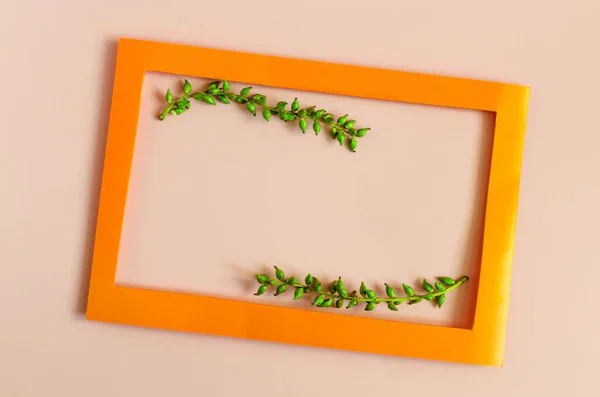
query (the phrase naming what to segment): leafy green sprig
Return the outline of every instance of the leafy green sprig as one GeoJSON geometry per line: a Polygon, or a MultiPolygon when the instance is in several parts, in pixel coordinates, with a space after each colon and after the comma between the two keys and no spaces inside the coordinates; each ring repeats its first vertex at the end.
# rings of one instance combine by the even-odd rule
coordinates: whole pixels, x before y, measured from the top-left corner
{"type": "Polygon", "coordinates": [[[314,106],[301,108],[297,97],[291,104],[281,101],[274,106],[267,106],[267,96],[260,94],[250,95],[252,87],[243,88],[239,94],[232,93],[230,85],[226,80],[211,82],[206,90],[192,92],[192,86],[186,79],[183,86],[184,95],[175,100],[169,88],[166,93],[165,98],[168,104],[159,116],[159,120],[163,120],[169,115],[179,115],[190,109],[192,99],[212,105],[218,102],[229,104],[233,101],[240,104],[244,104],[247,110],[255,116],[260,111],[265,121],[270,121],[271,116],[276,116],[286,122],[298,120],[300,130],[305,134],[308,127],[308,122],[312,123],[311,129],[318,135],[324,126],[328,127],[332,138],[337,140],[341,146],[346,142],[350,149],[355,153],[358,143],[357,138],[364,137],[370,128],[356,128],[356,120],[350,119],[348,113],[338,118],[324,109],[318,109],[314,106]]]}
{"type": "Polygon", "coordinates": [[[289,289],[294,291],[293,299],[297,300],[309,293],[317,294],[312,302],[312,306],[341,308],[345,305],[348,309],[364,303],[366,311],[371,311],[381,303],[385,303],[389,310],[397,311],[400,304],[406,302],[410,305],[425,301],[434,301],[440,309],[445,302],[447,293],[468,281],[468,276],[455,280],[449,277],[440,277],[433,285],[423,278],[423,288],[425,292],[417,295],[412,287],[406,284],[402,284],[403,291],[406,296],[399,297],[396,291],[389,284],[385,283],[386,297],[378,297],[374,291],[361,282],[358,295],[356,291],[348,292],[341,277],[331,283],[326,291],[320,280],[310,274],[306,276],[303,284],[294,277],[286,278],[284,272],[275,265],[275,279],[263,273],[254,276],[260,285],[255,295],[258,296],[264,294],[270,286],[275,289],[275,296],[281,295],[289,289]]]}

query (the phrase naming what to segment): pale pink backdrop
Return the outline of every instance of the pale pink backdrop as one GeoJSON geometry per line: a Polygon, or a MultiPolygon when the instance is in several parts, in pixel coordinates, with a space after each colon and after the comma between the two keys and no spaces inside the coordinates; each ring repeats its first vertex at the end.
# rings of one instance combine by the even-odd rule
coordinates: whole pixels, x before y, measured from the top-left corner
{"type": "MultiPolygon", "coordinates": [[[[600,60],[597,44],[600,4],[596,1],[437,1],[421,3],[399,1],[282,3],[233,1],[225,3],[134,1],[87,2],[62,0],[3,3],[0,8],[2,54],[0,107],[5,110],[0,135],[0,309],[0,396],[71,396],[304,395],[310,392],[354,395],[441,394],[448,396],[561,396],[594,391],[600,332],[593,285],[600,276],[596,246],[600,196],[597,119],[600,60]],[[277,55],[512,82],[532,86],[527,132],[504,368],[484,368],[184,334],[88,322],[83,319],[118,36],[160,40],[277,55]]],[[[158,92],[176,84],[179,77],[150,74],[146,78],[118,282],[214,294],[239,299],[255,299],[244,279],[258,268],[276,263],[299,274],[309,271],[329,277],[347,276],[351,282],[388,280],[402,282],[443,272],[475,274],[474,282],[453,293],[443,311],[421,304],[393,314],[378,309],[373,316],[463,327],[469,327],[477,277],[482,204],[493,117],[486,114],[260,88],[275,99],[299,99],[353,114],[373,129],[354,155],[342,149],[324,135],[302,134],[274,120],[269,124],[238,109],[195,107],[191,113],[159,123],[153,120],[158,104],[158,92]]],[[[266,297],[264,303],[295,306],[292,302],[266,297]]],[[[372,337],[366,330],[331,330],[372,337]]]]}
{"type": "MultiPolygon", "coordinates": [[[[291,294],[275,299],[270,296],[252,297],[257,287],[253,274],[266,271],[272,275],[274,263],[302,280],[309,271],[327,283],[342,275],[348,288],[358,289],[361,279],[385,297],[384,281],[400,289],[403,281],[422,291],[422,278],[443,275],[459,278],[467,274],[473,280],[449,295],[445,311],[432,310],[433,302],[404,309],[398,314],[381,307],[371,313],[355,310],[344,314],[471,328],[475,302],[494,117],[491,113],[419,106],[253,86],[254,91],[266,94],[272,103],[297,97],[307,106],[314,103],[340,115],[347,114],[373,129],[361,140],[356,154],[334,141],[325,128],[317,137],[312,130],[302,135],[297,122],[287,124],[274,117],[268,124],[260,116],[256,118],[238,104],[214,106],[193,103],[193,111],[158,122],[156,114],[165,106],[164,93],[168,87],[180,95],[183,77],[146,73],[141,111],[117,277],[118,283],[173,289],[310,309],[309,301],[291,302],[291,294]]],[[[189,78],[193,85],[203,90],[210,81],[189,78]]],[[[231,81],[232,89],[239,91],[246,85],[231,81]]]]}

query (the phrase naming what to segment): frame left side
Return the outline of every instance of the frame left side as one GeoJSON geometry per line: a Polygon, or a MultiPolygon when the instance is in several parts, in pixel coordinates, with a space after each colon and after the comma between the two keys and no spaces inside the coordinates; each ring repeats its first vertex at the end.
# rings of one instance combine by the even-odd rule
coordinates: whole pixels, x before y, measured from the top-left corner
{"type": "Polygon", "coordinates": [[[120,40],[118,47],[110,115],[101,185],[99,205],[86,317],[93,318],[97,310],[106,306],[114,291],[122,228],[134,150],[144,74],[143,61],[128,45],[128,41],[120,40]]]}

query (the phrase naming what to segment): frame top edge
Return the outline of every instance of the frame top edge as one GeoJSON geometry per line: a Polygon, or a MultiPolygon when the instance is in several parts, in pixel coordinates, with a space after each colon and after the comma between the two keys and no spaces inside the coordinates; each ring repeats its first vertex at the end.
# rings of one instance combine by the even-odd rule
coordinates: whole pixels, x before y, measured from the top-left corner
{"type": "Polygon", "coordinates": [[[363,69],[378,70],[392,72],[401,72],[418,76],[442,77],[459,81],[471,81],[482,82],[519,90],[522,90],[524,95],[529,96],[530,88],[529,86],[505,82],[460,76],[456,76],[432,73],[427,73],[398,69],[394,69],[382,67],[361,65],[349,64],[339,62],[323,61],[285,56],[264,54],[238,50],[231,50],[187,44],[164,41],[150,40],[127,37],[120,37],[118,41],[120,48],[123,45],[147,45],[172,46],[213,51],[223,53],[229,53],[242,54],[260,57],[267,57],[281,59],[307,61],[318,64],[327,65],[341,65],[359,69],[363,69]]]}

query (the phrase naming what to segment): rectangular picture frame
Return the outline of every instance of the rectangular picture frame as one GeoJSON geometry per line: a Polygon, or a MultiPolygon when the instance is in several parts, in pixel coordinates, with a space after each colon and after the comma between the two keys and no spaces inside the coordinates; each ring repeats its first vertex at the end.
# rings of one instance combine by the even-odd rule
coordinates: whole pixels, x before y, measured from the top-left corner
{"type": "Polygon", "coordinates": [[[502,366],[503,361],[522,157],[530,88],[512,84],[304,60],[125,38],[119,41],[100,198],[86,316],[90,320],[169,330],[369,353],[490,366],[502,366]],[[143,81],[146,72],[157,72],[372,99],[494,112],[496,116],[486,206],[481,265],[474,320],[471,330],[343,315],[260,304],[202,295],[117,285],[115,281],[121,237],[136,136],[143,81]],[[330,333],[329,329],[363,329],[378,337],[356,339],[349,333],[330,333]],[[281,323],[293,323],[295,327],[279,327],[281,323]]]}

